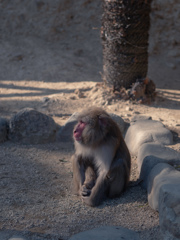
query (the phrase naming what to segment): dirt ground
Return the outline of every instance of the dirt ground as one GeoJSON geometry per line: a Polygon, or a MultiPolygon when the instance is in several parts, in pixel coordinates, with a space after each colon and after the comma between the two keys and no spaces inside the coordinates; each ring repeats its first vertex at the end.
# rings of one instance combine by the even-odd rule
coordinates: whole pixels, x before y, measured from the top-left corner
{"type": "MultiPolygon", "coordinates": [[[[8,5],[6,1],[0,1],[4,18],[1,18],[1,29],[3,33],[0,43],[0,59],[1,63],[0,76],[0,116],[9,119],[20,110],[26,107],[31,107],[53,117],[58,124],[63,125],[72,114],[92,105],[100,106],[109,112],[119,115],[128,123],[135,114],[143,114],[149,116],[154,120],[160,121],[173,132],[174,144],[170,147],[180,152],[180,47],[177,42],[172,40],[172,32],[177,34],[173,37],[178,40],[179,36],[175,31],[176,9],[177,0],[172,1],[174,5],[169,8],[170,14],[174,11],[174,18],[171,16],[162,20],[161,14],[166,14],[166,9],[162,8],[166,1],[155,1],[152,14],[152,25],[150,33],[149,64],[148,76],[156,83],[157,95],[155,101],[148,105],[113,99],[104,91],[95,85],[101,81],[102,63],[102,52],[99,34],[101,10],[101,1],[80,1],[76,4],[70,1],[55,1],[52,5],[59,2],[61,7],[59,11],[61,18],[54,14],[56,6],[49,6],[49,10],[43,10],[47,5],[48,1],[35,1],[45,3],[41,8],[41,19],[33,18],[22,3],[21,13],[17,16],[25,15],[26,25],[21,24],[15,20],[10,22],[19,10],[12,3],[8,5]],[[59,20],[63,20],[61,26],[56,26],[59,20]],[[31,18],[37,20],[29,25],[31,18]],[[25,32],[28,24],[30,31],[25,32]],[[53,30],[55,32],[48,32],[47,28],[53,30]],[[48,13],[49,22],[45,21],[48,13]],[[40,38],[38,31],[43,31],[40,38]]],[[[139,186],[131,187],[118,199],[108,200],[95,209],[83,205],[78,197],[71,195],[72,169],[70,158],[73,153],[73,142],[59,142],[41,145],[24,145],[8,141],[0,145],[0,230],[20,234],[30,239],[65,239],[78,232],[104,225],[114,225],[126,227],[140,233],[140,239],[161,239],[158,214],[148,206],[146,191],[139,186]]],[[[132,157],[132,166],[131,181],[137,181],[138,175],[136,157],[132,157]]],[[[16,1],[18,5],[21,1],[16,1]]]]}

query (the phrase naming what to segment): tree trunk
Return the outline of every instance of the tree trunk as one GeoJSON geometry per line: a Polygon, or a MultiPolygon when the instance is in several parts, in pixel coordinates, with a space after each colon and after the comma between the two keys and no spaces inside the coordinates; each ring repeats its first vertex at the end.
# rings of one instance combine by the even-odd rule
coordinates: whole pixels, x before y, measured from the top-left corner
{"type": "Polygon", "coordinates": [[[122,87],[129,88],[135,82],[139,79],[143,79],[146,77],[148,68],[148,40],[149,34],[150,20],[151,0],[103,0],[103,10],[101,34],[102,39],[103,51],[103,78],[104,82],[115,89],[113,90],[118,90],[122,87]]]}

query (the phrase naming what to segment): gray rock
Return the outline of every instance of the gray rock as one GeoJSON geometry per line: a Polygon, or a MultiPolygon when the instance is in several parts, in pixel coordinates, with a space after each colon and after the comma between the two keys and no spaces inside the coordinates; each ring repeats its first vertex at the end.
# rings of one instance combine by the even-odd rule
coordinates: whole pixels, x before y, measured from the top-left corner
{"type": "Polygon", "coordinates": [[[148,199],[150,206],[154,209],[159,211],[160,226],[163,236],[164,234],[164,239],[172,239],[170,240],[180,239],[180,172],[176,170],[170,165],[161,163],[155,166],[152,170],[149,176],[148,193],[148,199]]]}
{"type": "Polygon", "coordinates": [[[77,122],[78,113],[76,112],[72,114],[70,118],[69,118],[65,124],[65,125],[62,126],[57,133],[56,139],[58,140],[56,141],[62,141],[64,142],[73,141],[73,131],[74,127],[77,122]]]}
{"type": "Polygon", "coordinates": [[[132,155],[137,155],[139,149],[141,145],[145,143],[152,142],[156,142],[165,145],[169,145],[173,143],[173,136],[171,132],[167,129],[164,126],[161,122],[150,120],[140,120],[135,122],[131,122],[131,124],[127,131],[125,138],[125,140],[130,151],[132,155]]]}
{"type": "Polygon", "coordinates": [[[142,185],[142,187],[147,188],[147,182],[148,176],[154,166],[159,163],[168,163],[172,165],[175,164],[180,164],[180,153],[179,153],[172,149],[164,146],[160,144],[154,143],[149,143],[142,145],[138,153],[137,160],[138,167],[140,174],[140,179],[142,179],[143,180],[142,185]]]}
{"type": "Polygon", "coordinates": [[[94,229],[79,233],[71,237],[69,240],[108,240],[131,240],[138,240],[139,238],[138,234],[137,233],[133,231],[122,227],[110,226],[104,226],[102,227],[96,228],[94,229]]]}
{"type": "Polygon", "coordinates": [[[8,129],[9,125],[8,127],[8,121],[6,119],[2,118],[0,118],[0,142],[3,142],[7,140],[8,133],[8,129]]]}
{"type": "Polygon", "coordinates": [[[40,144],[45,143],[52,142],[55,140],[58,127],[57,125],[52,118],[31,108],[27,108],[22,110],[16,114],[10,119],[9,128],[9,139],[16,142],[16,141],[19,142],[27,144],[40,144]]]}
{"type": "Polygon", "coordinates": [[[140,114],[142,115],[135,115],[131,118],[131,122],[136,122],[142,120],[152,120],[152,118],[153,117],[144,115],[140,114]]]}
{"type": "Polygon", "coordinates": [[[120,129],[122,134],[124,134],[126,129],[127,129],[128,125],[127,127],[128,123],[127,123],[119,116],[115,114],[110,114],[111,118],[116,122],[120,129]]]}

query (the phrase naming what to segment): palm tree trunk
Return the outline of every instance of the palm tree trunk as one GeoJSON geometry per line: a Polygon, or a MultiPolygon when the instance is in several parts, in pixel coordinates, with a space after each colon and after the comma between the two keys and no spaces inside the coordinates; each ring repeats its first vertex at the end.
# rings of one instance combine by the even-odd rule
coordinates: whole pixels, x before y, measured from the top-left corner
{"type": "Polygon", "coordinates": [[[129,88],[138,79],[142,79],[146,77],[148,68],[148,40],[149,34],[150,20],[151,0],[103,0],[103,9],[102,24],[101,33],[103,49],[103,79],[109,86],[113,87],[114,90],[118,90],[122,87],[129,88]]]}

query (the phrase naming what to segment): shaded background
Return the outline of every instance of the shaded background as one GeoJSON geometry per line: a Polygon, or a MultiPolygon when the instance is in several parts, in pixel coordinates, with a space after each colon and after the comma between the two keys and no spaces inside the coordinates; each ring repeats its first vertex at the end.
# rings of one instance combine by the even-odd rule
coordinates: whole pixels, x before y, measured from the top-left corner
{"type": "MultiPolygon", "coordinates": [[[[28,1],[16,0],[12,1],[8,0],[0,1],[0,60],[1,64],[0,73],[0,79],[9,80],[38,80],[55,82],[92,81],[101,81],[102,61],[102,53],[100,35],[101,18],[102,10],[102,0],[80,0],[76,1],[70,0],[38,0],[28,1]]],[[[157,86],[161,88],[180,89],[180,33],[179,29],[180,23],[180,4],[178,0],[154,0],[152,4],[151,23],[149,46],[149,75],[155,82],[157,86]]]]}

